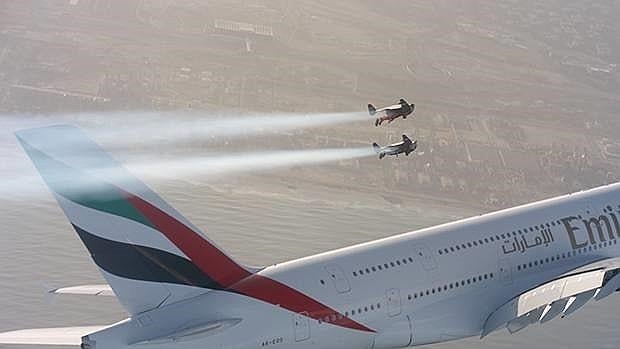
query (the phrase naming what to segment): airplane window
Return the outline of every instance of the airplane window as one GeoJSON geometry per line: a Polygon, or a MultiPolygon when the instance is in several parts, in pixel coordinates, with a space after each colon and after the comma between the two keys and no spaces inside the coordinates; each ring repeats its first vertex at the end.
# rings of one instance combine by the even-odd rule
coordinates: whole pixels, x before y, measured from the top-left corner
{"type": "Polygon", "coordinates": [[[430,291],[428,290],[426,290],[426,295],[429,295],[430,293],[430,291]]]}
{"type": "Polygon", "coordinates": [[[478,276],[478,280],[481,281],[482,281],[483,277],[482,279],[482,276],[478,276]]]}
{"type": "MultiPolygon", "coordinates": [[[[374,306],[372,303],[370,306],[371,311],[372,310],[374,310],[374,306]]],[[[409,295],[409,297],[410,297],[410,296],[409,295]]]]}
{"type": "Polygon", "coordinates": [[[321,279],[320,282],[323,286],[325,283],[325,281],[321,279]]]}
{"type": "Polygon", "coordinates": [[[566,258],[565,255],[565,253],[562,253],[562,257],[563,259],[566,258]]]}
{"type": "Polygon", "coordinates": [[[538,261],[534,261],[534,265],[537,266],[538,265],[538,261]]]}
{"type": "Polygon", "coordinates": [[[408,300],[411,300],[412,298],[411,294],[408,295],[408,300]]]}
{"type": "Polygon", "coordinates": [[[357,272],[353,271],[352,275],[353,273],[353,276],[357,276],[357,272]]]}
{"type": "Polygon", "coordinates": [[[407,260],[403,258],[402,261],[403,264],[407,264],[407,260]]]}
{"type": "Polygon", "coordinates": [[[435,293],[435,289],[433,287],[431,290],[432,295],[433,294],[435,293]]]}
{"type": "Polygon", "coordinates": [[[370,272],[369,268],[367,268],[365,269],[366,273],[370,273],[370,272]]]}
{"type": "Polygon", "coordinates": [[[551,224],[553,226],[555,226],[555,221],[552,221],[551,224]]]}
{"type": "Polygon", "coordinates": [[[347,316],[349,316],[349,312],[347,311],[345,311],[345,316],[349,317],[347,316]]]}
{"type": "Polygon", "coordinates": [[[362,275],[364,274],[362,270],[359,270],[359,274],[362,275]]]}
{"type": "Polygon", "coordinates": [[[413,263],[413,259],[414,258],[410,257],[408,258],[409,262],[413,263]]]}
{"type": "Polygon", "coordinates": [[[398,265],[402,264],[400,262],[400,261],[397,260],[396,263],[398,265]]]}
{"type": "Polygon", "coordinates": [[[377,302],[377,306],[376,304],[377,309],[379,309],[381,307],[379,302],[378,304],[377,302]]]}
{"type": "Polygon", "coordinates": [[[388,269],[389,267],[387,263],[385,263],[384,266],[385,269],[388,269]]]}
{"type": "Polygon", "coordinates": [[[355,315],[355,310],[351,310],[351,315],[355,315]]]}
{"type": "Polygon", "coordinates": [[[485,280],[489,277],[488,276],[487,274],[484,274],[484,278],[485,280]]]}
{"type": "Polygon", "coordinates": [[[371,271],[376,272],[376,268],[374,266],[370,268],[373,270],[371,271]]]}
{"type": "Polygon", "coordinates": [[[381,265],[377,265],[377,268],[380,270],[382,270],[382,266],[381,265]]]}
{"type": "Polygon", "coordinates": [[[512,234],[514,236],[516,236],[517,235],[515,231],[513,231],[512,234]]]}
{"type": "Polygon", "coordinates": [[[477,246],[477,242],[475,241],[473,241],[473,245],[476,246],[477,246]]]}
{"type": "Polygon", "coordinates": [[[362,313],[362,308],[358,308],[358,314],[361,313],[362,313]]]}
{"type": "Polygon", "coordinates": [[[549,263],[549,258],[546,258],[545,261],[545,263],[549,263]]]}
{"type": "Polygon", "coordinates": [[[456,249],[459,250],[460,250],[460,248],[457,244],[456,249]]]}
{"type": "Polygon", "coordinates": [[[390,262],[391,267],[395,267],[395,266],[394,262],[390,262]]]}
{"type": "Polygon", "coordinates": [[[467,246],[471,248],[472,246],[473,245],[469,242],[468,241],[467,246]]]}
{"type": "Polygon", "coordinates": [[[440,250],[438,250],[438,254],[440,254],[441,256],[442,252],[441,250],[440,250]]]}
{"type": "Polygon", "coordinates": [[[368,307],[366,305],[364,308],[365,313],[366,312],[368,311],[368,307]]]}
{"type": "Polygon", "coordinates": [[[470,284],[471,282],[471,280],[469,279],[467,279],[467,284],[470,284]]]}
{"type": "Polygon", "coordinates": [[[465,285],[465,281],[461,281],[461,285],[464,286],[465,285]]]}
{"type": "Polygon", "coordinates": [[[493,273],[490,273],[490,277],[493,278],[493,273]]]}
{"type": "Polygon", "coordinates": [[[444,291],[448,289],[447,285],[444,285],[443,289],[444,291]]]}
{"type": "Polygon", "coordinates": [[[531,226],[529,229],[530,232],[533,232],[534,230],[531,226]]]}
{"type": "Polygon", "coordinates": [[[503,234],[500,234],[501,238],[504,239],[507,237],[503,234]]]}
{"type": "Polygon", "coordinates": [[[449,252],[448,248],[445,248],[444,251],[445,253],[449,253],[449,252]]]}
{"type": "Polygon", "coordinates": [[[480,240],[478,241],[481,246],[483,243],[483,242],[484,241],[480,240]]]}
{"type": "Polygon", "coordinates": [[[597,245],[595,245],[593,247],[595,251],[597,249],[597,245]]]}
{"type": "Polygon", "coordinates": [[[489,242],[488,238],[484,238],[485,243],[489,243],[489,242]]]}
{"type": "Polygon", "coordinates": [[[450,290],[451,289],[453,289],[453,285],[451,282],[449,285],[450,290]]]}
{"type": "Polygon", "coordinates": [[[550,228],[550,224],[549,223],[545,223],[546,227],[549,228],[550,228]]]}
{"type": "Polygon", "coordinates": [[[517,270],[521,270],[521,266],[519,264],[517,267],[517,270]]]}

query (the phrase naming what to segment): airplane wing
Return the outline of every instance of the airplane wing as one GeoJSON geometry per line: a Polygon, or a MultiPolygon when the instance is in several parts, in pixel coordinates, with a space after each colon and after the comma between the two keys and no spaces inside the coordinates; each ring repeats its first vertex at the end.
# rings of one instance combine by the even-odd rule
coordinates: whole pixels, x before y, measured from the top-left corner
{"type": "Polygon", "coordinates": [[[584,305],[591,299],[600,300],[608,296],[620,288],[620,258],[610,258],[586,265],[564,274],[557,278],[525,292],[515,297],[494,311],[487,319],[481,334],[482,338],[503,326],[507,328],[510,333],[515,333],[536,322],[544,323],[560,315],[564,317],[569,315],[584,305]]]}
{"type": "Polygon", "coordinates": [[[394,104],[396,105],[393,105],[378,109],[375,111],[379,112],[387,110],[397,110],[401,108],[403,106],[399,104],[394,104]]]}
{"type": "Polygon", "coordinates": [[[109,326],[108,324],[104,326],[85,326],[75,327],[49,328],[29,329],[12,331],[0,333],[0,344],[19,344],[42,345],[80,345],[82,337],[91,333],[96,332],[109,326]]]}
{"type": "Polygon", "coordinates": [[[99,285],[83,285],[67,287],[59,288],[48,291],[51,294],[75,294],[84,295],[107,296],[115,296],[115,295],[110,286],[106,284],[101,284],[99,285]]]}

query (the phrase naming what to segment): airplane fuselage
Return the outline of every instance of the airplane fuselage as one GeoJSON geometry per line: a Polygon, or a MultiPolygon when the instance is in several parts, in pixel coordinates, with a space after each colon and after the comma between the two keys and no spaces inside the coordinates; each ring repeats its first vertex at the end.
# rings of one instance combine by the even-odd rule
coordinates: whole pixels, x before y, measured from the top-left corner
{"type": "MultiPolygon", "coordinates": [[[[185,323],[240,319],[236,323],[204,338],[196,337],[190,341],[176,341],[175,347],[240,348],[391,348],[440,342],[480,335],[489,315],[512,297],[585,264],[608,257],[619,256],[620,223],[620,183],[590,190],[386,238],[266,267],[256,274],[298,291],[324,307],[304,306],[304,299],[286,299],[278,304],[262,299],[246,296],[242,292],[212,291],[200,296],[145,313],[149,320],[136,317],[97,335],[91,340],[122,341],[131,334],[133,343],[140,342],[141,330],[145,339],[160,327],[170,329],[169,319],[186,319],[185,323]]],[[[151,343],[157,347],[166,347],[170,342],[151,343]]],[[[264,292],[281,292],[276,288],[264,292]]],[[[298,297],[286,294],[281,297],[298,297]]]]}

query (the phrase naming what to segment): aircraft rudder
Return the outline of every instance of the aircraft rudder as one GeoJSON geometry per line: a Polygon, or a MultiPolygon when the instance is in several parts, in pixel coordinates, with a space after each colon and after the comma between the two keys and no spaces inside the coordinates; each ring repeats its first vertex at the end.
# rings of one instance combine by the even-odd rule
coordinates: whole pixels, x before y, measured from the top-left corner
{"type": "Polygon", "coordinates": [[[60,125],[19,131],[15,135],[50,189],[99,268],[121,302],[130,313],[134,314],[159,306],[165,302],[183,299],[211,289],[222,289],[250,275],[251,271],[237,263],[155,193],[126,170],[78,128],[70,125],[60,125]]]}

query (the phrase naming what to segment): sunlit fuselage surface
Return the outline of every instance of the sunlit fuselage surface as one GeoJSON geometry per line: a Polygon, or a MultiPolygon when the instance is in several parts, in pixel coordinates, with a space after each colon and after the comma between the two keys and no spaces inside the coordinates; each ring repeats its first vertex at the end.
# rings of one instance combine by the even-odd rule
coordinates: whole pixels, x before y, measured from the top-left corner
{"type": "MultiPolygon", "coordinates": [[[[214,335],[188,342],[210,347],[237,348],[295,347],[300,348],[385,348],[432,343],[480,335],[489,314],[511,298],[545,281],[556,278],[566,272],[591,262],[619,254],[617,242],[620,237],[620,185],[615,184],[591,190],[383,239],[267,267],[257,274],[294,288],[325,306],[318,310],[295,313],[286,308],[235,293],[216,291],[153,311],[148,314],[152,321],[164,323],[177,316],[189,322],[224,319],[241,319],[239,323],[214,335]]],[[[134,329],[140,317],[91,337],[106,342],[128,329],[134,329]]],[[[143,337],[149,337],[153,334],[145,329],[143,337]]],[[[141,337],[131,330],[132,336],[141,337]]]]}

